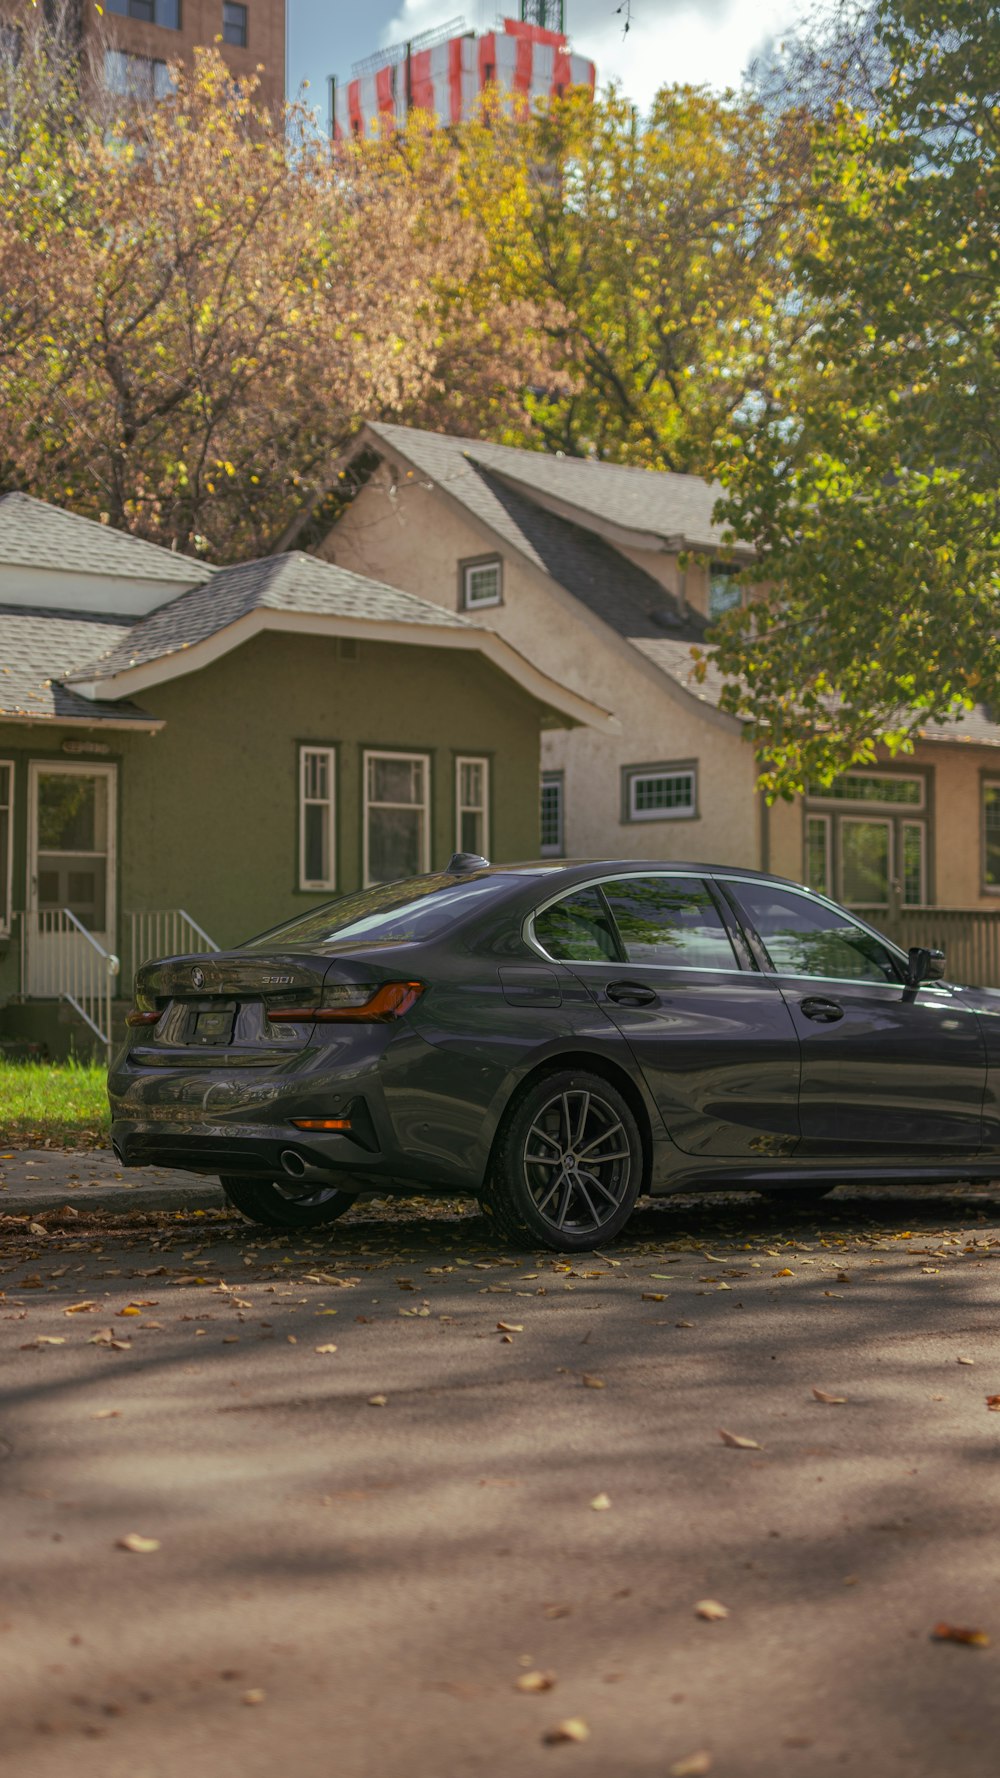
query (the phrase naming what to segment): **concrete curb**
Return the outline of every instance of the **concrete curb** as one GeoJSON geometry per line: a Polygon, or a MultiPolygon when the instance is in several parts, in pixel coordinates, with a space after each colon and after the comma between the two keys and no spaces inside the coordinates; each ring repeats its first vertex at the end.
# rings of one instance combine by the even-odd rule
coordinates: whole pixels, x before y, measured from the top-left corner
{"type": "Polygon", "coordinates": [[[78,1211],[102,1211],[125,1216],[138,1212],[222,1209],[227,1201],[218,1180],[176,1170],[157,1168],[122,1169],[110,1150],[76,1150],[35,1149],[12,1151],[0,1156],[0,1216],[25,1217],[70,1206],[78,1211]]]}

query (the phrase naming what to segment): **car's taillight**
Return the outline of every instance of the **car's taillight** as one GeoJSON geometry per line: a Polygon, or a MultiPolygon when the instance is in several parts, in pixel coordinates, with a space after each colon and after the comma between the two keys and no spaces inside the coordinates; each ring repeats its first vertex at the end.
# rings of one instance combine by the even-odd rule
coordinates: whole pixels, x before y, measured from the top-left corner
{"type": "Polygon", "coordinates": [[[149,1010],[134,1007],[126,1014],[126,1025],[130,1027],[145,1026],[156,1025],[162,1013],[157,1009],[149,1010]]]}
{"type": "Polygon", "coordinates": [[[388,1022],[404,1016],[413,1006],[424,990],[424,984],[416,982],[394,982],[379,985],[369,984],[356,985],[340,983],[325,986],[318,1006],[311,1008],[278,1008],[268,1011],[271,1022],[388,1022]]]}

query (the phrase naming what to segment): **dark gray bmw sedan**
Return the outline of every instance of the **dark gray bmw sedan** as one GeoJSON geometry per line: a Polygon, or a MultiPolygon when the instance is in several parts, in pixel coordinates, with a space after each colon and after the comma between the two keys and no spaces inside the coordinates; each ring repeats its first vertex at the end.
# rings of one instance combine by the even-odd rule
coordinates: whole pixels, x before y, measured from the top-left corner
{"type": "Polygon", "coordinates": [[[153,961],[138,971],[126,1042],[109,1070],[114,1149],[123,1166],[158,1164],[219,1176],[231,1202],[252,1220],[290,1230],[334,1221],[365,1191],[475,1195],[507,1238],[562,1250],[586,1250],[616,1236],[642,1193],[742,1187],[820,1195],[847,1180],[945,1181],[1000,1172],[1000,993],[946,984],[941,953],[900,949],[833,902],[782,879],[728,867],[630,862],[495,867],[462,854],[443,873],[369,888],[327,903],[228,952],[153,961]]]}

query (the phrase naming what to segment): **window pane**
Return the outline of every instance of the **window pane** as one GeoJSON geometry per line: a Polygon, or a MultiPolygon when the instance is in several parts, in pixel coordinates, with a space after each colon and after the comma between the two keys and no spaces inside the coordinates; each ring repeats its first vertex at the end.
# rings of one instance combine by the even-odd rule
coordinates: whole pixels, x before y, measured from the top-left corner
{"type": "Polygon", "coordinates": [[[801,894],[764,884],[742,882],[732,885],[764,943],[772,963],[779,973],[798,976],[897,983],[900,979],[891,954],[875,935],[865,932],[839,910],[826,907],[801,894]]]}
{"type": "Polygon", "coordinates": [[[465,598],[467,606],[472,606],[498,603],[500,595],[500,569],[498,563],[491,563],[465,569],[465,598]]]}
{"type": "Polygon", "coordinates": [[[418,760],[377,758],[369,760],[369,799],[370,803],[409,804],[420,805],[423,800],[423,762],[418,760]]]}
{"type": "Polygon", "coordinates": [[[146,22],[154,22],[154,9],[153,0],[129,0],[129,14],[132,18],[146,22]]]}
{"type": "Polygon", "coordinates": [[[460,767],[460,802],[463,807],[479,809],[483,806],[483,770],[480,762],[463,762],[460,767]]]}
{"type": "Polygon", "coordinates": [[[156,0],[155,8],[156,18],[156,23],[162,27],[176,30],[180,28],[180,0],[156,0]]]}
{"type": "Polygon", "coordinates": [[[907,906],[921,906],[925,901],[924,878],[924,859],[925,829],[921,823],[904,823],[903,828],[903,903],[907,906]]]}
{"type": "Polygon", "coordinates": [[[543,778],[541,786],[540,813],[540,842],[542,853],[560,853],[563,846],[563,781],[561,777],[543,778]]]}
{"type": "Polygon", "coordinates": [[[107,780],[72,774],[41,774],[38,785],[38,844],[42,850],[99,851],[105,843],[107,780]]]}
{"type": "Polygon", "coordinates": [[[463,810],[460,817],[460,850],[483,857],[484,838],[483,833],[483,816],[479,810],[463,810]]]}
{"type": "Polygon", "coordinates": [[[1000,887],[1000,783],[986,783],[983,788],[984,806],[984,883],[990,887],[1000,887]]]}
{"type": "Polygon", "coordinates": [[[128,16],[129,7],[128,0],[104,0],[105,10],[111,13],[123,16],[128,16]]]}
{"type": "Polygon", "coordinates": [[[232,0],[225,0],[223,7],[223,37],[225,42],[236,46],[245,47],[247,43],[247,7],[232,0]]]}
{"type": "Polygon", "coordinates": [[[691,771],[676,773],[636,774],[630,778],[630,813],[632,819],[651,819],[694,810],[694,776],[691,771]]]}
{"type": "Polygon", "coordinates": [[[10,910],[7,904],[10,834],[10,819],[9,808],[0,804],[0,927],[6,927],[10,917],[10,910]]]}
{"type": "Polygon", "coordinates": [[[317,751],[305,753],[304,793],[307,798],[326,800],[329,795],[328,772],[328,757],[326,753],[317,751]]]}
{"type": "Polygon", "coordinates": [[[596,888],[580,890],[545,909],[536,916],[534,927],[536,939],[549,956],[559,960],[600,962],[618,960],[618,950],[605,906],[596,888]]]}
{"type": "Polygon", "coordinates": [[[923,803],[923,779],[896,776],[850,773],[839,776],[828,788],[814,783],[809,785],[808,793],[810,797],[832,800],[863,802],[921,807],[923,803]]]}
{"type": "Polygon", "coordinates": [[[860,907],[888,907],[889,885],[891,862],[891,841],[890,824],[886,821],[866,821],[842,820],[840,827],[842,890],[843,900],[849,905],[860,907]]]}
{"type": "Polygon", "coordinates": [[[452,928],[463,917],[488,912],[492,905],[511,894],[510,880],[503,874],[485,871],[457,877],[443,873],[414,882],[380,884],[349,894],[256,937],[243,948],[271,950],[277,941],[302,945],[332,943],[350,937],[370,937],[384,943],[434,936],[452,928]]]}
{"type": "Polygon", "coordinates": [[[697,878],[632,877],[604,885],[629,961],[673,964],[681,967],[734,969],[737,965],[723,921],[705,883],[697,878]]]}
{"type": "Polygon", "coordinates": [[[717,618],[741,603],[742,589],[734,574],[728,571],[712,569],[709,579],[709,601],[708,614],[710,619],[717,618]]]}
{"type": "Polygon", "coordinates": [[[306,803],[303,810],[304,832],[304,874],[307,882],[318,883],[328,882],[331,874],[329,866],[329,805],[321,802],[306,803]]]}
{"type": "Polygon", "coordinates": [[[368,875],[372,882],[387,882],[418,875],[423,870],[422,847],[423,814],[420,810],[373,808],[369,812],[368,841],[368,875]]]}
{"type": "Polygon", "coordinates": [[[806,826],[806,877],[809,887],[821,893],[829,893],[831,887],[830,878],[829,840],[830,832],[828,819],[821,817],[809,817],[806,826]]]}

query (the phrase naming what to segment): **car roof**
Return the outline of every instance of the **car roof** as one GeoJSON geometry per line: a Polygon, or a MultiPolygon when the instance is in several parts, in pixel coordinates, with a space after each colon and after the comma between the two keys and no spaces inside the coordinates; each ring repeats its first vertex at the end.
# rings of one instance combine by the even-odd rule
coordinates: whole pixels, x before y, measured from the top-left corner
{"type": "Polygon", "coordinates": [[[733,876],[799,888],[801,884],[785,877],[739,865],[668,859],[596,859],[566,860],[542,859],[483,867],[474,874],[481,876],[500,874],[547,877],[555,884],[560,880],[568,885],[608,874],[688,874],[713,877],[733,876]]]}

